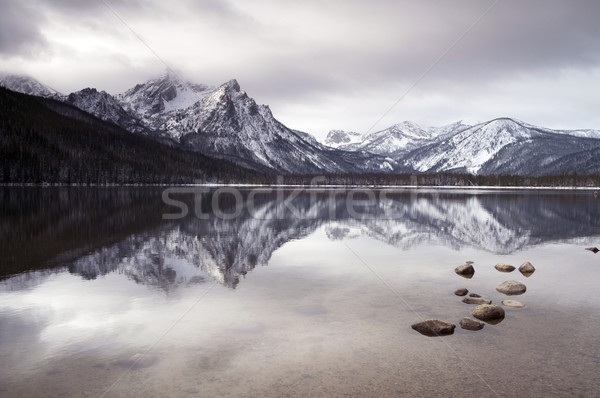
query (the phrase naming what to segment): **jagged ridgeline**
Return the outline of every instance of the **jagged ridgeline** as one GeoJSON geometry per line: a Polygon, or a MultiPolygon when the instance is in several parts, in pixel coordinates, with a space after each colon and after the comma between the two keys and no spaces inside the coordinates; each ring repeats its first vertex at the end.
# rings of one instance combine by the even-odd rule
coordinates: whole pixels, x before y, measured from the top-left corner
{"type": "Polygon", "coordinates": [[[53,99],[25,95],[0,87],[0,183],[147,183],[190,183],[198,180],[211,182],[252,181],[264,179],[264,175],[229,162],[167,145],[145,137],[133,134],[111,123],[105,122],[75,107],[53,99]]]}

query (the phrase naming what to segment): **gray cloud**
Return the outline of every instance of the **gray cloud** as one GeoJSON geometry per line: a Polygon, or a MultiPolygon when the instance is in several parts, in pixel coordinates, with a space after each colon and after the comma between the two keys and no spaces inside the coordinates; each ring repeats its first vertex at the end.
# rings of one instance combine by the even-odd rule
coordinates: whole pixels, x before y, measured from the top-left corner
{"type": "Polygon", "coordinates": [[[16,0],[10,0],[2,3],[2,11],[0,14],[0,54],[7,56],[22,56],[29,57],[33,56],[44,48],[48,43],[40,31],[39,26],[43,21],[43,17],[34,13],[34,8],[29,3],[16,0]]]}
{"type": "MultiPolygon", "coordinates": [[[[309,105],[319,109],[319,120],[312,129],[320,131],[341,126],[347,120],[360,125],[368,125],[386,109],[484,13],[494,0],[419,1],[297,0],[207,0],[170,3],[147,0],[105,0],[168,66],[197,81],[216,84],[236,77],[249,95],[282,111],[281,116],[292,127],[309,126],[298,110],[305,110],[309,105]]],[[[524,94],[523,90],[544,89],[546,96],[565,97],[564,103],[570,107],[579,101],[582,109],[598,108],[598,101],[566,89],[565,80],[578,84],[600,68],[600,24],[595,20],[600,13],[600,2],[593,0],[575,0],[568,2],[557,0],[501,0],[427,75],[390,116],[389,122],[399,121],[392,118],[424,119],[429,105],[429,114],[438,115],[437,120],[452,118],[452,112],[462,116],[472,109],[474,118],[496,112],[500,115],[532,107],[531,102],[518,107],[519,101],[541,101],[538,107],[548,113],[548,120],[555,120],[556,100],[544,102],[544,98],[524,94]],[[486,107],[465,99],[464,94],[495,99],[486,107]]],[[[9,1],[0,18],[0,53],[7,55],[24,55],[32,58],[43,51],[50,53],[55,70],[43,62],[23,64],[38,79],[77,88],[93,85],[115,92],[128,88],[160,71],[164,66],[100,1],[56,0],[39,0],[34,3],[9,1]],[[70,42],[57,27],[69,27],[74,38],[83,37],[90,43],[70,42]]],[[[597,116],[582,117],[578,112],[579,120],[600,120],[597,116]]],[[[0,62],[0,67],[14,67],[15,63],[0,62]]],[[[592,80],[587,87],[598,86],[598,80],[592,80]]],[[[543,111],[536,110],[536,117],[542,118],[543,111]]]]}

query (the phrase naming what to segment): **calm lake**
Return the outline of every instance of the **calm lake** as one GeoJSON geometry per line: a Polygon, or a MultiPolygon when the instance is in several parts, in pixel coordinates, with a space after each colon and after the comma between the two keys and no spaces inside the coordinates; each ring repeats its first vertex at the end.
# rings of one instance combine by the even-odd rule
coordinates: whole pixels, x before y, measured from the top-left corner
{"type": "Polygon", "coordinates": [[[180,188],[9,188],[0,188],[0,397],[321,397],[454,396],[501,397],[598,396],[600,389],[600,255],[584,249],[600,245],[600,200],[589,191],[360,190],[272,190],[180,188]],[[499,304],[508,297],[523,302],[525,308],[505,308],[506,318],[477,332],[461,329],[457,323],[474,308],[452,292],[463,287],[499,304]],[[411,324],[433,318],[457,324],[453,335],[429,338],[411,329],[411,324]],[[525,294],[507,297],[494,288],[505,280],[516,280],[528,286],[525,294]],[[500,262],[518,267],[529,260],[537,270],[527,278],[518,271],[503,274],[493,267],[500,262]],[[476,272],[470,280],[457,275],[453,268],[472,260],[476,272]]]}

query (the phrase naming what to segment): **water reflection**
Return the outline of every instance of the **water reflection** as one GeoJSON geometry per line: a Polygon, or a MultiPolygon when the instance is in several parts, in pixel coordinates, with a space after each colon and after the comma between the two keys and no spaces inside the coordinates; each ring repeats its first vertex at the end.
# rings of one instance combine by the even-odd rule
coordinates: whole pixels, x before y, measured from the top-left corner
{"type": "Polygon", "coordinates": [[[5,188],[0,191],[0,201],[3,214],[0,224],[0,249],[3,255],[0,277],[6,280],[4,289],[17,290],[33,286],[54,273],[67,271],[89,280],[112,273],[122,274],[136,283],[168,291],[180,286],[214,280],[234,288],[246,274],[257,266],[267,265],[273,253],[288,241],[303,238],[323,226],[329,239],[337,240],[368,236],[403,249],[426,244],[439,244],[457,249],[469,247],[498,254],[506,254],[551,241],[561,241],[600,235],[600,212],[597,199],[587,192],[496,192],[404,191],[373,195],[374,200],[366,193],[356,193],[354,207],[348,208],[348,191],[258,192],[240,191],[239,196],[216,194],[214,190],[197,195],[181,193],[172,197],[192,210],[183,218],[163,219],[163,215],[177,213],[177,208],[162,202],[162,188],[5,188]],[[215,215],[215,205],[220,213],[215,215]]]}

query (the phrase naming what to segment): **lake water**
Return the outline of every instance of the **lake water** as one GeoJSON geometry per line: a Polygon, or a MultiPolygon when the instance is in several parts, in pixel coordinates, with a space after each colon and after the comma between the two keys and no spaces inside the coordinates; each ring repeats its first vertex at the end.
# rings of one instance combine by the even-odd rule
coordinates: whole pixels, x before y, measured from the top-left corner
{"type": "Polygon", "coordinates": [[[600,255],[583,249],[600,245],[600,200],[590,192],[425,190],[386,191],[320,190],[274,192],[227,189],[161,188],[1,188],[0,193],[0,397],[316,397],[453,396],[502,397],[598,396],[600,389],[600,255]],[[475,332],[461,329],[457,323],[476,306],[465,304],[452,292],[462,286],[498,304],[505,298],[520,300],[526,308],[507,308],[504,321],[475,332]],[[434,317],[457,325],[453,336],[427,337],[411,329],[411,324],[434,317]],[[537,269],[530,277],[497,271],[493,266],[501,262],[518,266],[529,260],[537,269]],[[494,288],[510,278],[528,286],[524,295],[507,297],[494,288]],[[472,260],[476,272],[471,279],[461,278],[453,268],[472,260]]]}

